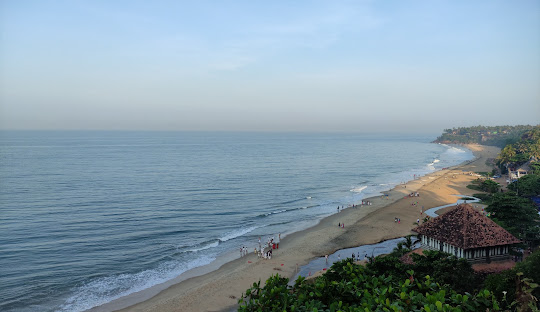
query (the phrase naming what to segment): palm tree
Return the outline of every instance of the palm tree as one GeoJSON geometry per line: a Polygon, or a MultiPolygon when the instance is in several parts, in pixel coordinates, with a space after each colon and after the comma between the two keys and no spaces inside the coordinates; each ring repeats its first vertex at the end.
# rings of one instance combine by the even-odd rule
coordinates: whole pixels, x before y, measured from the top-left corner
{"type": "Polygon", "coordinates": [[[502,165],[506,164],[512,161],[510,160],[516,155],[516,151],[512,145],[507,145],[507,146],[503,148],[498,157],[498,162],[501,166],[502,165]]]}
{"type": "Polygon", "coordinates": [[[413,246],[420,241],[417,236],[412,235],[408,235],[405,238],[405,242],[404,240],[403,245],[406,249],[411,250],[412,250],[413,246]],[[413,237],[415,237],[415,239],[413,242],[413,237]]]}
{"type": "Polygon", "coordinates": [[[534,158],[536,160],[540,159],[540,143],[533,143],[532,145],[531,143],[529,150],[530,158],[534,158]]]}

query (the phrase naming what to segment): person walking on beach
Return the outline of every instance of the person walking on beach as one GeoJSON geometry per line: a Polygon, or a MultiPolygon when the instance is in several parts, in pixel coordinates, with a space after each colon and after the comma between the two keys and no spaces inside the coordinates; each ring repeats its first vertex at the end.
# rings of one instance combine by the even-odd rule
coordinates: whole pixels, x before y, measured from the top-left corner
{"type": "Polygon", "coordinates": [[[328,255],[325,255],[325,261],[327,265],[328,263],[328,255]]]}
{"type": "Polygon", "coordinates": [[[339,212],[340,207],[338,205],[337,210],[338,214],[340,211],[339,212]]]}
{"type": "Polygon", "coordinates": [[[339,253],[338,256],[338,261],[341,261],[341,258],[339,253]]]}

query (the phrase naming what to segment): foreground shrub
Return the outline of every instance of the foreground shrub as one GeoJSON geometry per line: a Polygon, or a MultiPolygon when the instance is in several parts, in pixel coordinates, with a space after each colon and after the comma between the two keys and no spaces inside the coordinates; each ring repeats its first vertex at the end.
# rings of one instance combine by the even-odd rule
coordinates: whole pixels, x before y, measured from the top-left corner
{"type": "Polygon", "coordinates": [[[412,270],[407,271],[408,278],[399,278],[392,275],[373,276],[365,267],[353,264],[349,261],[343,261],[335,264],[330,268],[329,272],[317,278],[314,283],[306,283],[305,279],[301,277],[296,281],[294,286],[287,286],[288,279],[276,275],[269,278],[264,287],[260,288],[260,283],[254,283],[239,300],[239,311],[368,311],[496,311],[500,309],[498,302],[490,291],[483,290],[474,295],[467,294],[463,295],[451,290],[444,289],[429,276],[421,279],[416,279],[412,270]]]}

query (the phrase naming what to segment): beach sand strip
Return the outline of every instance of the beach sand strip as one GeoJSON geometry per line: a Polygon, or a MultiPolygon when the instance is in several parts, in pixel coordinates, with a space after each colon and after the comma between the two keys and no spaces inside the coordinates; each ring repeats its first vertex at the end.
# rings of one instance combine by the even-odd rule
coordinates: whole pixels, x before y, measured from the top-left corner
{"type": "MultiPolygon", "coordinates": [[[[225,264],[218,269],[209,273],[191,278],[171,286],[149,299],[126,308],[120,311],[149,311],[158,312],[185,311],[230,311],[235,309],[239,296],[255,283],[261,280],[261,286],[267,278],[276,273],[292,279],[299,267],[306,264],[314,258],[330,254],[340,249],[376,243],[410,234],[416,220],[422,218],[421,207],[426,209],[456,202],[456,194],[471,195],[478,192],[465,187],[477,177],[470,172],[488,172],[492,169],[485,162],[496,157],[500,149],[495,147],[476,145],[466,145],[474,153],[475,159],[461,165],[432,173],[394,188],[384,193],[389,196],[379,196],[366,199],[372,202],[372,205],[349,208],[323,219],[317,225],[305,230],[293,233],[282,239],[278,249],[274,251],[272,260],[259,259],[253,253],[225,264]],[[412,192],[420,192],[420,197],[408,197],[412,192]],[[345,228],[338,227],[338,223],[345,223],[345,228]],[[396,217],[401,220],[399,224],[393,221],[396,217]]],[[[113,302],[94,310],[116,310],[113,302]]]]}

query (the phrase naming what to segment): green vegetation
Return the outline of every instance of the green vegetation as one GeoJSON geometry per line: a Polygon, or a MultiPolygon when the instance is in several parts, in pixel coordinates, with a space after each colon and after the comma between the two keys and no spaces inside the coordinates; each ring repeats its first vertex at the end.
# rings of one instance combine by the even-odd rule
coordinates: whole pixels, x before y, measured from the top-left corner
{"type": "Polygon", "coordinates": [[[249,288],[239,301],[240,305],[238,311],[363,311],[492,311],[500,309],[499,304],[491,291],[483,290],[474,295],[458,293],[444,288],[434,282],[430,276],[423,278],[416,278],[414,270],[403,272],[406,277],[391,275],[373,275],[368,268],[359,265],[353,264],[351,258],[334,264],[327,273],[310,282],[301,277],[297,279],[293,287],[287,287],[288,280],[277,275],[270,277],[266,282],[265,286],[261,288],[260,283],[254,283],[253,287],[249,288]]]}
{"type": "Polygon", "coordinates": [[[532,201],[531,197],[540,195],[540,157],[540,126],[537,126],[532,129],[523,133],[518,141],[505,146],[497,158],[497,163],[504,172],[507,168],[515,168],[527,162],[530,168],[529,173],[508,185],[508,192],[504,194],[496,194],[491,196],[489,205],[486,210],[491,213],[491,218],[517,237],[524,241],[528,246],[533,247],[537,246],[540,242],[540,218],[538,214],[538,209],[532,201]]]}
{"type": "Polygon", "coordinates": [[[531,174],[540,175],[540,162],[533,162],[535,163],[530,163],[531,173],[531,174]]]}
{"type": "Polygon", "coordinates": [[[405,272],[411,270],[415,271],[415,277],[422,279],[428,276],[435,282],[442,286],[456,291],[459,293],[473,292],[479,288],[481,282],[475,274],[470,264],[464,259],[460,259],[447,253],[437,251],[425,250],[422,255],[411,253],[412,264],[402,263],[400,256],[412,250],[406,249],[402,251],[399,246],[392,253],[386,256],[373,258],[366,266],[373,275],[391,275],[395,276],[406,277],[405,272]]]}
{"type": "Polygon", "coordinates": [[[473,194],[473,196],[481,200],[483,204],[489,205],[491,202],[492,197],[491,194],[481,193],[477,193],[473,194]]]}
{"type": "Polygon", "coordinates": [[[518,196],[516,193],[511,192],[503,193],[494,194],[491,199],[491,203],[485,210],[490,213],[492,220],[493,220],[515,236],[525,242],[530,246],[535,246],[539,239],[539,231],[540,217],[537,209],[530,199],[518,196]]]}
{"type": "Polygon", "coordinates": [[[472,184],[467,186],[468,188],[472,189],[486,192],[491,193],[495,193],[499,192],[500,188],[500,186],[498,183],[491,180],[485,180],[477,179],[472,182],[472,184]]]}
{"type": "MultiPolygon", "coordinates": [[[[517,263],[514,268],[503,272],[487,276],[484,283],[484,287],[492,292],[497,298],[498,302],[514,302],[516,299],[516,276],[520,273],[530,281],[540,281],[540,250],[538,250],[525,259],[525,261],[517,263]]],[[[530,293],[537,298],[540,298],[540,288],[533,284],[530,284],[530,293]]],[[[522,281],[523,277],[519,280],[522,281]]]]}
{"type": "Polygon", "coordinates": [[[508,192],[503,194],[498,192],[500,187],[497,183],[491,180],[475,180],[467,188],[483,191],[489,194],[475,194],[474,196],[481,199],[486,204],[488,204],[486,211],[490,213],[490,217],[496,222],[521,240],[530,247],[538,246],[540,242],[540,229],[539,231],[540,219],[538,213],[538,209],[529,198],[540,195],[540,163],[536,160],[540,160],[540,126],[536,126],[531,129],[522,133],[519,139],[511,144],[506,145],[501,151],[497,159],[497,163],[504,172],[507,168],[514,168],[528,161],[530,169],[529,174],[508,185],[508,192]]]}
{"type": "Polygon", "coordinates": [[[508,189],[513,191],[523,197],[530,197],[540,195],[540,175],[533,174],[529,174],[520,178],[520,179],[508,185],[508,189]]]}
{"type": "Polygon", "coordinates": [[[239,311],[421,311],[538,311],[537,303],[534,299],[539,289],[532,280],[539,279],[540,252],[535,253],[511,270],[488,277],[484,282],[480,276],[475,274],[468,262],[445,253],[434,251],[424,252],[424,255],[412,254],[414,264],[405,264],[399,260],[400,249],[396,248],[391,255],[375,257],[365,266],[354,264],[351,258],[334,264],[324,275],[311,280],[299,277],[293,286],[287,286],[289,280],[278,275],[270,277],[261,289],[260,283],[256,283],[244,293],[239,301],[239,311]]]}
{"type": "Polygon", "coordinates": [[[492,127],[484,126],[462,127],[450,129],[445,129],[442,135],[437,138],[434,142],[436,143],[459,144],[468,144],[475,143],[479,144],[503,147],[508,144],[510,144],[518,141],[523,133],[534,128],[533,126],[527,125],[520,125],[518,126],[494,126],[492,127]]]}
{"type": "MultiPolygon", "coordinates": [[[[519,166],[531,160],[540,160],[540,126],[536,126],[528,131],[524,132],[521,136],[519,140],[512,144],[509,144],[504,147],[497,158],[497,164],[504,172],[506,168],[519,166]]],[[[540,168],[540,165],[536,164],[532,167],[533,171],[538,172],[540,168]]]]}

